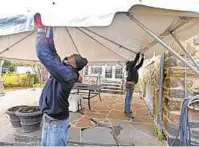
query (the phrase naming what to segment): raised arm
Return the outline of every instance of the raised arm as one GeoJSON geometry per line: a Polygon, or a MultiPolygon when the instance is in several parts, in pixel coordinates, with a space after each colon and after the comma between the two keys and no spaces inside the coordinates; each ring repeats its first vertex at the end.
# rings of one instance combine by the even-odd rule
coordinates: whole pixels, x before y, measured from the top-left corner
{"type": "Polygon", "coordinates": [[[139,59],[140,55],[140,53],[137,53],[135,59],[132,61],[131,62],[130,66],[133,67],[135,67],[139,59]]]}
{"type": "Polygon", "coordinates": [[[140,62],[136,67],[137,69],[141,68],[144,62],[144,55],[142,53],[142,58],[140,62]]]}
{"type": "MultiPolygon", "coordinates": [[[[76,75],[73,70],[72,67],[68,66],[65,66],[61,63],[60,58],[57,57],[57,53],[55,47],[54,48],[54,43],[52,44],[49,43],[49,38],[46,37],[46,30],[47,29],[39,27],[38,30],[36,40],[36,49],[37,55],[42,64],[46,67],[49,72],[57,81],[62,82],[68,81],[74,79],[76,79],[76,75]]],[[[51,30],[51,33],[53,33],[53,30],[51,30]]],[[[51,36],[52,38],[50,39],[53,39],[53,36],[51,36]]],[[[36,19],[35,21],[37,21],[36,19]]]]}
{"type": "Polygon", "coordinates": [[[50,27],[46,30],[46,36],[48,40],[49,46],[52,51],[60,61],[61,63],[61,58],[60,57],[57,53],[54,42],[54,38],[53,29],[54,28],[50,27]]]}

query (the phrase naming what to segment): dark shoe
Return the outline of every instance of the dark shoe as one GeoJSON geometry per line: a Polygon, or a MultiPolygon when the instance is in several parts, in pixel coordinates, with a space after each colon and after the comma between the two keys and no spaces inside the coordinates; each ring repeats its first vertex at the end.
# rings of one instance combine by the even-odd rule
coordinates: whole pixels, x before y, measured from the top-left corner
{"type": "MultiPolygon", "coordinates": [[[[126,112],[124,111],[124,113],[128,113],[126,112]]],[[[133,113],[131,112],[133,111],[129,112],[129,113],[133,113]]]]}
{"type": "Polygon", "coordinates": [[[132,113],[125,113],[125,115],[129,118],[134,119],[134,117],[132,113]]]}

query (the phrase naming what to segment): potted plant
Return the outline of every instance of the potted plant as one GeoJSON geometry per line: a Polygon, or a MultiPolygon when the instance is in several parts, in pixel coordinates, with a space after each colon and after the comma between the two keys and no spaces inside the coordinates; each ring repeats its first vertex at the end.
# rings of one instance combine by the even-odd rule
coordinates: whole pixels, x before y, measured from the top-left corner
{"type": "Polygon", "coordinates": [[[7,110],[5,113],[9,115],[10,121],[13,128],[17,128],[21,127],[20,120],[21,119],[17,116],[16,116],[15,112],[22,108],[27,107],[24,105],[20,105],[22,106],[15,106],[8,109],[7,110]]]}
{"type": "Polygon", "coordinates": [[[20,122],[22,126],[23,131],[26,133],[36,131],[40,129],[41,119],[42,121],[42,112],[41,114],[40,110],[38,106],[28,106],[23,108],[22,108],[17,111],[16,114],[20,119],[20,122]]]}

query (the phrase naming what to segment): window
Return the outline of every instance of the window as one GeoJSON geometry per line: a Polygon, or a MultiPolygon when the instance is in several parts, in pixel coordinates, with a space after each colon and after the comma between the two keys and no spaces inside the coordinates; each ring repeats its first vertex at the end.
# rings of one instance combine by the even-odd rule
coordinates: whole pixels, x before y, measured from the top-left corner
{"type": "Polygon", "coordinates": [[[105,78],[112,78],[112,67],[106,67],[105,70],[105,78]]]}
{"type": "Polygon", "coordinates": [[[122,67],[116,67],[115,72],[115,78],[118,79],[123,79],[123,71],[122,67]]]}
{"type": "Polygon", "coordinates": [[[85,75],[88,75],[88,66],[86,66],[85,69],[85,75]]]}
{"type": "Polygon", "coordinates": [[[102,72],[102,67],[101,67],[93,66],[95,67],[91,67],[91,74],[100,74],[101,76],[102,72]]]}

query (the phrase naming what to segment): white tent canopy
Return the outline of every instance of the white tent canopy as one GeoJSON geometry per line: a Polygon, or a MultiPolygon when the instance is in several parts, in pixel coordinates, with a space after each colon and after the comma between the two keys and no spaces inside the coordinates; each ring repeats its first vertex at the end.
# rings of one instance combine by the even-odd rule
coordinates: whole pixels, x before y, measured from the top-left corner
{"type": "MultiPolygon", "coordinates": [[[[5,27],[2,29],[0,28],[0,50],[0,58],[19,59],[33,61],[37,61],[35,50],[35,45],[36,30],[34,30],[32,18],[35,12],[40,12],[45,25],[56,26],[55,31],[55,41],[58,52],[62,58],[69,55],[79,52],[82,56],[88,58],[89,62],[121,62],[132,59],[137,52],[144,52],[147,57],[151,57],[153,53],[160,54],[166,51],[160,44],[154,43],[154,39],[141,28],[125,13],[115,13],[118,12],[127,12],[138,20],[158,36],[160,36],[166,43],[173,43],[173,39],[169,33],[172,32],[180,40],[185,40],[199,33],[199,3],[195,0],[184,1],[176,0],[164,0],[160,1],[156,0],[145,1],[127,0],[95,0],[83,0],[85,1],[75,0],[68,1],[60,0],[49,1],[45,0],[38,2],[38,0],[28,2],[21,0],[16,1],[12,0],[7,0],[6,3],[0,6],[0,18],[23,15],[30,20],[25,21],[23,27],[13,25],[5,27]],[[12,1],[14,7],[9,11],[5,10],[6,4],[12,1]]],[[[181,49],[175,46],[175,50],[179,53],[181,53],[181,49]]]]}

